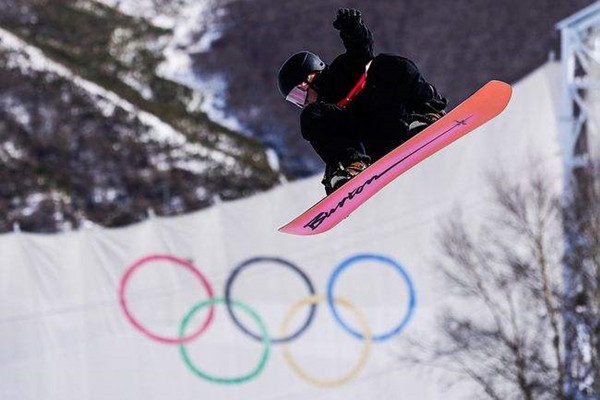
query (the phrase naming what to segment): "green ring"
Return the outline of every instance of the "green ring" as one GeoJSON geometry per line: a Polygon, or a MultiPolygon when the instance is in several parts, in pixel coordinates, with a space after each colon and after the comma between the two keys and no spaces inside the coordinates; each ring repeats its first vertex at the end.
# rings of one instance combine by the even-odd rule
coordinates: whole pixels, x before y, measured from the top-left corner
{"type": "MultiPolygon", "coordinates": [[[[245,304],[239,301],[231,300],[231,305],[238,307],[243,311],[250,315],[254,321],[258,324],[261,333],[263,345],[263,350],[258,365],[253,371],[248,374],[237,377],[229,378],[224,378],[210,375],[200,370],[194,365],[189,357],[184,342],[179,345],[180,352],[187,367],[196,375],[210,382],[221,384],[239,384],[254,379],[261,373],[265,366],[270,352],[270,338],[265,324],[258,314],[245,304]]],[[[186,328],[193,315],[201,309],[214,304],[225,304],[225,299],[221,298],[210,298],[199,303],[190,310],[184,318],[180,327],[179,336],[184,338],[186,328]]]]}

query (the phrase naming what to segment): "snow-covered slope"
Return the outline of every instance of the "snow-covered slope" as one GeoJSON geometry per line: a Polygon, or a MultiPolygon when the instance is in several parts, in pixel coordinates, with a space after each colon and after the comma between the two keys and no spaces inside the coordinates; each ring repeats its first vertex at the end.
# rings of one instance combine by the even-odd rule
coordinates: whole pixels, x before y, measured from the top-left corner
{"type": "Polygon", "coordinates": [[[168,62],[163,53],[175,47],[171,30],[156,27],[93,1],[79,1],[67,4],[54,0],[26,3],[19,8],[10,2],[0,4],[0,111],[2,115],[0,149],[5,173],[20,176],[0,200],[5,217],[0,223],[0,231],[10,230],[13,222],[19,222],[25,230],[56,231],[88,219],[109,226],[132,222],[144,218],[149,207],[164,215],[174,214],[208,205],[215,197],[236,198],[270,187],[277,182],[276,162],[267,148],[211,120],[202,107],[204,94],[159,76],[156,71],[161,63],[168,62]]]}
{"type": "MultiPolygon", "coordinates": [[[[196,143],[190,143],[184,135],[152,114],[143,111],[126,100],[94,83],[75,75],[67,68],[49,59],[38,49],[27,44],[9,32],[0,28],[0,47],[8,53],[7,68],[16,68],[25,75],[33,71],[56,75],[72,82],[91,96],[104,116],[109,117],[115,114],[117,108],[139,118],[140,122],[148,128],[147,133],[139,138],[142,142],[152,142],[172,146],[176,151],[177,155],[174,159],[176,165],[186,166],[186,162],[196,159],[197,165],[189,164],[192,172],[203,173],[208,166],[202,164],[202,159],[217,163],[223,168],[232,168],[236,163],[236,159],[222,151],[210,149],[196,143]]],[[[16,114],[15,118],[25,118],[22,114],[16,114]]],[[[169,167],[162,166],[158,163],[159,169],[165,169],[169,167]]],[[[170,156],[166,154],[162,157],[168,158],[170,156]]]]}
{"type": "Polygon", "coordinates": [[[99,2],[115,8],[128,15],[148,20],[155,26],[172,30],[163,52],[165,59],[158,67],[157,71],[160,76],[187,86],[194,90],[196,94],[195,102],[198,109],[205,113],[214,121],[235,131],[249,133],[244,127],[226,108],[227,82],[222,74],[212,74],[208,76],[204,76],[194,71],[192,55],[208,52],[211,48],[212,44],[221,37],[224,22],[225,6],[232,1],[222,0],[204,0],[200,1],[184,0],[175,1],[133,0],[96,0],[99,2]]]}

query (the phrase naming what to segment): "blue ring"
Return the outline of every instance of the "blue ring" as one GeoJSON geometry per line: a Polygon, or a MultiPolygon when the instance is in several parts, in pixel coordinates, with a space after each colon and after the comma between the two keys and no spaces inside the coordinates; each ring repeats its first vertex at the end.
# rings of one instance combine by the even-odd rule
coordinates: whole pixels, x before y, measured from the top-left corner
{"type": "Polygon", "coordinates": [[[407,285],[409,292],[409,302],[408,311],[401,321],[399,325],[393,328],[388,332],[372,336],[372,341],[381,342],[387,340],[400,333],[406,326],[413,315],[416,304],[416,293],[411,278],[401,265],[391,258],[385,256],[373,254],[359,254],[346,259],[338,265],[329,278],[327,290],[327,303],[336,320],[342,327],[345,330],[357,339],[364,339],[363,335],[349,326],[343,319],[337,310],[334,301],[334,286],[340,274],[346,269],[356,262],[368,260],[375,260],[394,267],[399,273],[407,285]]]}
{"type": "MultiPolygon", "coordinates": [[[[237,266],[231,273],[226,282],[225,287],[225,295],[224,297],[227,310],[234,323],[246,334],[257,341],[264,341],[262,337],[251,331],[243,325],[236,315],[233,309],[231,296],[232,286],[235,279],[242,270],[257,262],[275,262],[287,267],[293,271],[298,273],[308,288],[311,297],[315,294],[314,286],[307,274],[295,265],[288,261],[277,257],[255,257],[245,261],[237,266]]],[[[302,326],[295,332],[287,336],[279,338],[271,338],[271,344],[276,344],[285,343],[294,340],[304,332],[310,325],[314,318],[317,305],[313,303],[310,307],[309,316],[302,326]]]]}

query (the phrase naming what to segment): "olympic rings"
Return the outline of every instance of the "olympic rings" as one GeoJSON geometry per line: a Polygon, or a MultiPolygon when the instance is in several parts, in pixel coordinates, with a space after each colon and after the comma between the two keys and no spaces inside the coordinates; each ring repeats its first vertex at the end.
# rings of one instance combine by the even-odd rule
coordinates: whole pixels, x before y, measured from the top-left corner
{"type": "Polygon", "coordinates": [[[317,295],[312,283],[306,274],[295,265],[283,259],[274,257],[255,257],[239,264],[226,280],[224,298],[214,298],[212,288],[202,273],[189,261],[169,255],[153,255],[142,258],[126,269],[119,286],[119,301],[127,319],[136,329],[151,339],[168,344],[179,344],[180,353],[186,365],[195,375],[213,383],[224,384],[238,384],[254,379],[264,370],[272,343],[281,343],[285,360],[299,377],[314,385],[322,387],[330,387],[343,384],[354,378],[364,367],[373,342],[382,342],[400,333],[410,321],[416,305],[416,294],[410,277],[401,265],[391,258],[374,254],[360,254],[346,259],[335,268],[328,280],[326,295],[317,295]],[[200,280],[209,298],[197,304],[184,316],[179,329],[179,337],[175,338],[160,336],[143,327],[135,318],[128,307],[125,295],[127,285],[133,273],[146,263],[160,260],[172,262],[189,270],[200,280]],[[347,300],[334,296],[335,285],[340,274],[354,263],[366,260],[374,260],[391,266],[400,274],[408,289],[409,303],[406,313],[398,325],[387,332],[373,335],[363,312],[347,300]],[[299,337],[308,327],[314,318],[317,304],[326,301],[336,321],[342,328],[353,336],[364,341],[363,347],[357,364],[351,371],[336,380],[325,380],[312,377],[300,368],[287,348],[287,343],[299,337]],[[268,261],[276,262],[298,273],[308,288],[310,296],[295,303],[285,315],[280,331],[281,338],[270,338],[265,324],[258,314],[245,304],[232,297],[232,289],[233,283],[242,270],[257,262],[268,261]],[[214,317],[214,307],[218,304],[225,304],[229,314],[236,325],[247,335],[263,344],[263,350],[256,368],[248,374],[231,378],[216,377],[203,372],[193,364],[186,350],[185,344],[196,338],[208,328],[214,317]],[[185,337],[186,328],[191,319],[197,312],[206,307],[210,307],[207,318],[197,332],[185,337]],[[303,325],[294,333],[288,335],[288,327],[293,316],[305,305],[310,305],[310,313],[303,325]],[[258,323],[260,334],[256,334],[243,326],[232,309],[239,308],[258,323]],[[343,320],[337,309],[336,305],[348,308],[357,315],[360,331],[354,330],[343,320]]]}
{"type": "Polygon", "coordinates": [[[352,328],[345,322],[337,310],[334,303],[334,287],[337,280],[342,272],[356,262],[367,260],[375,260],[391,266],[397,270],[407,285],[409,292],[409,304],[407,312],[399,324],[394,328],[387,332],[373,336],[372,340],[376,342],[381,342],[389,339],[401,332],[411,319],[416,303],[416,296],[412,281],[402,266],[392,259],[387,257],[373,254],[362,254],[348,258],[338,265],[331,275],[329,279],[327,291],[327,300],[329,307],[335,318],[346,331],[358,339],[364,339],[363,335],[352,328]]]}
{"type": "MultiPolygon", "coordinates": [[[[370,352],[371,344],[371,332],[366,318],[363,312],[349,301],[341,298],[335,297],[333,301],[353,311],[357,317],[362,329],[363,337],[365,337],[364,344],[357,365],[350,371],[338,379],[330,380],[326,380],[312,377],[302,369],[295,361],[286,345],[282,347],[284,358],[293,371],[300,377],[306,381],[318,387],[332,387],[342,385],[355,378],[365,366],[370,352]]],[[[295,303],[286,315],[280,329],[282,335],[286,335],[288,326],[293,316],[305,305],[309,304],[313,305],[327,300],[324,295],[316,295],[301,300],[295,303]]]]}
{"type": "MultiPolygon", "coordinates": [[[[293,264],[285,260],[274,257],[255,257],[244,262],[237,266],[232,272],[225,285],[225,303],[229,314],[236,325],[245,333],[259,342],[262,338],[249,330],[242,324],[234,312],[231,306],[231,296],[232,286],[234,281],[242,270],[257,262],[268,261],[276,262],[288,268],[297,273],[307,286],[311,296],[315,295],[315,289],[310,279],[303,271],[293,264]]],[[[279,338],[271,338],[271,343],[276,344],[288,342],[298,337],[307,329],[314,318],[316,308],[316,304],[312,302],[308,317],[304,323],[295,333],[279,338]]]]}
{"type": "Polygon", "coordinates": [[[214,316],[214,307],[211,306],[209,313],[205,321],[197,332],[189,336],[185,337],[171,338],[162,336],[154,333],[147,329],[138,322],[129,309],[126,300],[125,293],[127,285],[133,273],[147,263],[155,261],[170,261],[185,268],[191,272],[199,279],[206,291],[209,298],[213,298],[213,290],[204,275],[189,261],[169,255],[152,255],[140,259],[127,269],[121,280],[119,288],[119,298],[121,306],[128,320],[136,329],[152,339],[165,344],[176,344],[185,343],[193,340],[203,333],[208,327],[212,321],[214,316]]]}
{"type": "MultiPolygon", "coordinates": [[[[191,360],[183,343],[179,344],[180,352],[186,365],[196,375],[210,382],[222,384],[235,384],[245,382],[254,379],[261,373],[265,366],[270,352],[270,341],[268,332],[265,324],[258,314],[245,304],[231,299],[227,305],[238,307],[252,318],[258,324],[262,335],[263,349],[257,367],[248,374],[232,378],[226,378],[216,377],[202,371],[195,366],[191,360]]],[[[223,298],[212,298],[201,302],[192,308],[184,318],[181,324],[179,333],[180,337],[184,337],[186,328],[193,315],[198,311],[209,305],[220,304],[226,303],[223,298]]]]}

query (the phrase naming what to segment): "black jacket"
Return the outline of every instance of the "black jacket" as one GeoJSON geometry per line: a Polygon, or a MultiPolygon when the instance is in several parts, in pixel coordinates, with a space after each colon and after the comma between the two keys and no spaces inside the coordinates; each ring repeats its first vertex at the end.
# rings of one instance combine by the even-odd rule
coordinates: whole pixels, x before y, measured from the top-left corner
{"type": "Polygon", "coordinates": [[[309,141],[326,163],[337,162],[341,154],[347,152],[347,148],[365,147],[368,155],[373,159],[378,159],[409,138],[408,129],[412,114],[422,114],[442,111],[448,102],[437,93],[436,89],[423,78],[415,64],[407,58],[388,54],[373,55],[373,35],[361,20],[339,32],[347,51],[335,59],[316,79],[315,86],[319,94],[318,101],[304,108],[301,115],[301,128],[303,137],[309,141]],[[344,109],[336,105],[356,84],[364,72],[368,61],[372,61],[367,74],[366,86],[344,109]]]}

